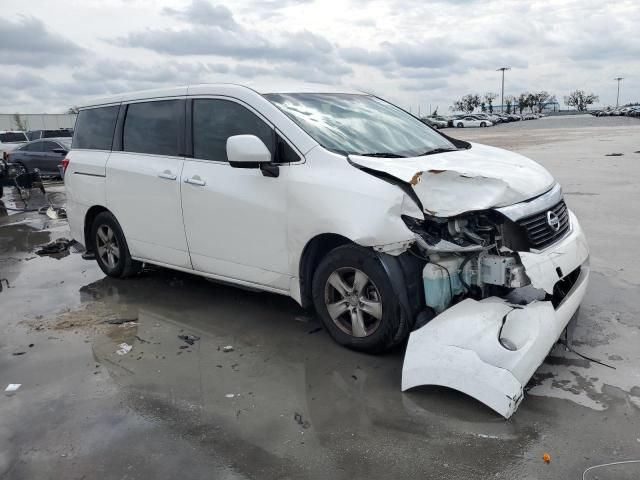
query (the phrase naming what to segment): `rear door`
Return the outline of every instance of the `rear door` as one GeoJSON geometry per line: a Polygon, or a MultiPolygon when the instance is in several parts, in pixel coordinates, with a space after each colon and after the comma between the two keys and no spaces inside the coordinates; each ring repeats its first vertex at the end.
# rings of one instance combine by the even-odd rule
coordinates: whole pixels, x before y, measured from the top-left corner
{"type": "Polygon", "coordinates": [[[273,127],[262,117],[245,104],[229,99],[197,98],[192,102],[193,159],[186,159],[182,177],[182,202],[185,228],[194,269],[238,281],[256,283],[281,291],[288,291],[289,283],[286,218],[286,184],[289,166],[280,166],[278,178],[264,176],[261,170],[256,168],[234,168],[229,165],[226,153],[226,142],[228,137],[241,134],[252,134],[262,139],[273,155],[278,145],[295,155],[291,147],[279,140],[273,127]]]}
{"type": "Polygon", "coordinates": [[[119,141],[108,160],[106,173],[107,205],[120,223],[128,243],[132,256],[163,264],[185,268],[191,268],[185,235],[180,202],[180,181],[184,160],[185,98],[173,98],[141,101],[124,105],[116,134],[119,141]]]}

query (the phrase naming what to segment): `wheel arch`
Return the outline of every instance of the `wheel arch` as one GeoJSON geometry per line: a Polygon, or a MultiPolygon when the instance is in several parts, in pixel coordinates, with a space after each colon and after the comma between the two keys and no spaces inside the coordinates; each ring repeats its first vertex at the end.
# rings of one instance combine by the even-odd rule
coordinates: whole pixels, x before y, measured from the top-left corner
{"type": "Polygon", "coordinates": [[[308,241],[303,250],[300,258],[299,267],[300,297],[300,303],[303,308],[308,308],[313,305],[312,294],[312,280],[316,268],[324,257],[332,250],[339,246],[356,243],[344,236],[334,233],[323,233],[317,235],[308,241]]]}
{"type": "Polygon", "coordinates": [[[87,252],[93,252],[95,247],[91,233],[91,229],[94,221],[98,214],[104,212],[113,213],[105,207],[101,205],[94,205],[88,209],[85,215],[83,230],[85,243],[85,247],[87,252]]]}

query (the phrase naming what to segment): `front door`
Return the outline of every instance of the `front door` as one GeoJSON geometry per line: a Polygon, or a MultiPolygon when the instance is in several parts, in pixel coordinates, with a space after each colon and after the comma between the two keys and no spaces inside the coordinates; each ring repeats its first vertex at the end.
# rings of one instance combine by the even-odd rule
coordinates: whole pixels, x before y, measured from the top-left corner
{"type": "Polygon", "coordinates": [[[122,151],[112,151],[106,167],[107,207],[112,211],[122,228],[132,256],[143,259],[184,268],[191,268],[183,224],[179,182],[184,162],[184,99],[134,102],[121,108],[127,108],[122,134],[122,151]]]}
{"type": "Polygon", "coordinates": [[[182,204],[185,228],[193,267],[197,270],[236,281],[255,283],[281,291],[289,291],[288,256],[286,230],[286,183],[288,166],[280,167],[280,175],[276,178],[264,176],[258,168],[244,169],[231,167],[227,161],[226,142],[228,137],[241,134],[253,134],[263,140],[273,155],[275,150],[276,136],[273,128],[248,107],[230,100],[214,99],[194,99],[193,104],[193,159],[186,159],[182,175],[182,204]]]}

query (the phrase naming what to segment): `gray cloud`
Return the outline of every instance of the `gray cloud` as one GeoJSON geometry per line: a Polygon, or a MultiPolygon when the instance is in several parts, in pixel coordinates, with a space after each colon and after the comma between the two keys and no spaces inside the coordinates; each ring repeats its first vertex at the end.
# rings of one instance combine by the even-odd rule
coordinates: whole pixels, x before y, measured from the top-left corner
{"type": "Polygon", "coordinates": [[[189,23],[208,25],[210,26],[214,25],[223,26],[228,29],[232,29],[237,27],[231,11],[226,7],[222,5],[213,5],[205,0],[192,0],[192,3],[183,9],[177,9],[166,7],[162,10],[162,13],[179,19],[189,23]]]}
{"type": "Polygon", "coordinates": [[[57,34],[48,31],[42,21],[32,16],[21,16],[15,22],[4,18],[0,23],[0,64],[35,66],[43,66],[62,63],[77,63],[79,55],[84,51],[78,45],[57,34]]]}

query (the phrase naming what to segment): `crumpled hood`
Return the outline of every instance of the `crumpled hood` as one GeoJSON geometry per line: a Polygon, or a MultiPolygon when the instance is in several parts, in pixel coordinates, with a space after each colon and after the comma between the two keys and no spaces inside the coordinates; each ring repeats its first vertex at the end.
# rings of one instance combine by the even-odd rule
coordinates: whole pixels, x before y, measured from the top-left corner
{"type": "Polygon", "coordinates": [[[451,217],[462,213],[510,205],[524,201],[546,192],[556,183],[551,174],[539,164],[523,156],[506,150],[479,144],[472,144],[472,149],[408,158],[381,158],[349,155],[349,159],[352,163],[365,168],[386,173],[410,184],[422,203],[425,213],[440,217],[451,217]]]}

